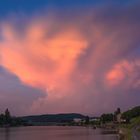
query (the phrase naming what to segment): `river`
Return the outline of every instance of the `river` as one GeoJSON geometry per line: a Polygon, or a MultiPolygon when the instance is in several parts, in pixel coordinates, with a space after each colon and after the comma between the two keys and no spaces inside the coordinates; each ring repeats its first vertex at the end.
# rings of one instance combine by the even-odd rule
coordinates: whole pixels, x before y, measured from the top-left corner
{"type": "Polygon", "coordinates": [[[100,129],[96,129],[96,130],[91,128],[81,127],[76,127],[70,126],[72,127],[64,126],[35,126],[33,127],[25,127],[7,128],[0,128],[0,140],[118,140],[118,139],[117,135],[101,135],[101,133],[100,129]]]}

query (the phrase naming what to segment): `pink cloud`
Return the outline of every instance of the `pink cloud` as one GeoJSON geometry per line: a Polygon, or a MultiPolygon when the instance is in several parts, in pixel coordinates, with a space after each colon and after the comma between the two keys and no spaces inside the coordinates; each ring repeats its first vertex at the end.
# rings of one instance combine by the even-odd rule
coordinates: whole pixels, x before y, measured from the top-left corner
{"type": "Polygon", "coordinates": [[[107,73],[106,78],[107,82],[108,80],[107,84],[112,87],[116,86],[120,86],[120,87],[122,86],[126,88],[139,88],[139,78],[140,74],[139,76],[140,64],[140,60],[138,59],[134,60],[136,61],[126,61],[126,60],[114,65],[113,68],[107,73]]]}
{"type": "Polygon", "coordinates": [[[16,76],[25,84],[37,88],[46,92],[46,97],[35,100],[30,108],[31,113],[44,112],[45,109],[48,112],[83,112],[85,113],[93,111],[94,114],[98,111],[109,110],[111,104],[119,99],[117,94],[111,94],[118,85],[125,86],[125,90],[129,89],[132,82],[137,88],[140,82],[138,73],[139,69],[139,61],[134,62],[130,62],[129,54],[131,54],[131,50],[136,50],[139,39],[139,22],[134,25],[129,18],[124,18],[130,13],[128,12],[112,20],[107,17],[108,21],[99,13],[96,10],[93,15],[87,12],[88,16],[72,17],[76,20],[69,20],[69,22],[64,18],[62,22],[61,19],[46,18],[37,18],[26,24],[24,28],[24,32],[19,30],[13,25],[9,23],[4,23],[2,27],[3,33],[3,39],[0,43],[0,63],[3,67],[16,76]],[[98,20],[97,17],[101,17],[98,20]]]}

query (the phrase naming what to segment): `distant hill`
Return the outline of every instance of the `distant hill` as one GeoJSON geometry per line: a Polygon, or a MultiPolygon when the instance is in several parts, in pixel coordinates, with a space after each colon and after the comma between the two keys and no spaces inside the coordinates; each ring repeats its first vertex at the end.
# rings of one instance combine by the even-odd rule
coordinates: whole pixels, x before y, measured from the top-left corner
{"type": "Polygon", "coordinates": [[[30,123],[30,124],[37,125],[45,125],[54,124],[69,123],[73,121],[73,119],[77,118],[81,119],[85,119],[87,117],[85,116],[80,114],[74,113],[70,113],[68,114],[53,114],[39,115],[29,116],[19,117],[22,119],[30,123]]]}

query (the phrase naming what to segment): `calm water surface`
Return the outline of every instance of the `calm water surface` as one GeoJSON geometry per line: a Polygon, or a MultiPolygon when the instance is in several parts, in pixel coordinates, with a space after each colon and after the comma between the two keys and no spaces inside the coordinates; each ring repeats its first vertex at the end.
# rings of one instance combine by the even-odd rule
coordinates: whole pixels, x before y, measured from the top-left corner
{"type": "Polygon", "coordinates": [[[42,127],[28,127],[10,128],[0,128],[0,140],[118,140],[117,136],[113,135],[101,135],[99,129],[94,130],[94,129],[83,127],[71,127],[63,126],[65,127],[57,126],[44,126],[42,127]]]}

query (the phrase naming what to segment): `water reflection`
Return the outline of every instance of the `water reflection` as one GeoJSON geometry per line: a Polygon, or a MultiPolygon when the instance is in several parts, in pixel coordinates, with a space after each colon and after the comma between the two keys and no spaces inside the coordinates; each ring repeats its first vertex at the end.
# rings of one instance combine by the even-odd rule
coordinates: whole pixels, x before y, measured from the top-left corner
{"type": "Polygon", "coordinates": [[[10,140],[10,128],[6,127],[8,128],[5,128],[5,140],[10,140]]]}
{"type": "Polygon", "coordinates": [[[0,140],[118,140],[118,137],[115,135],[101,135],[101,133],[100,129],[96,129],[96,130],[90,128],[80,127],[70,127],[64,126],[66,127],[54,126],[53,127],[47,126],[41,127],[37,126],[39,127],[28,127],[10,128],[0,128],[0,140]]]}

